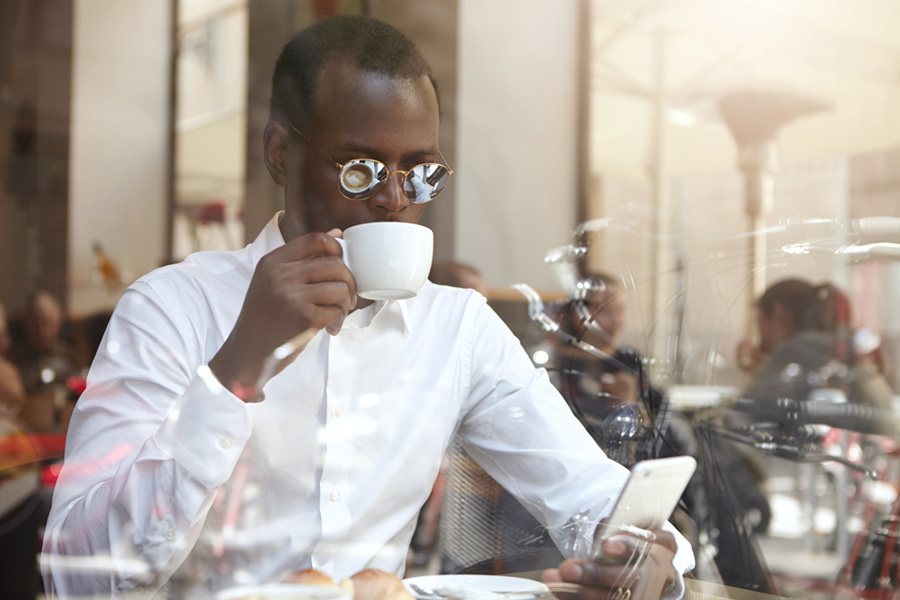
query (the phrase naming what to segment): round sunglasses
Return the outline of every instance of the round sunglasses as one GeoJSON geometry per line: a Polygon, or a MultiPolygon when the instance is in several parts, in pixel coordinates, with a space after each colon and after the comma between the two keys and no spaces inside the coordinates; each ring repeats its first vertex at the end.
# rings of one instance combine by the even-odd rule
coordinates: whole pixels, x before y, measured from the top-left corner
{"type": "MultiPolygon", "coordinates": [[[[294,126],[290,125],[291,129],[296,133],[314,149],[333,163],[339,170],[338,189],[345,198],[352,200],[363,200],[374,196],[385,186],[390,175],[400,173],[404,176],[403,189],[407,199],[416,204],[424,204],[431,201],[442,192],[453,172],[448,165],[437,163],[423,163],[406,170],[399,169],[391,170],[379,160],[368,158],[353,159],[345,163],[339,163],[317,148],[314,143],[294,126]]],[[[441,159],[446,163],[443,155],[439,152],[441,159]]]]}

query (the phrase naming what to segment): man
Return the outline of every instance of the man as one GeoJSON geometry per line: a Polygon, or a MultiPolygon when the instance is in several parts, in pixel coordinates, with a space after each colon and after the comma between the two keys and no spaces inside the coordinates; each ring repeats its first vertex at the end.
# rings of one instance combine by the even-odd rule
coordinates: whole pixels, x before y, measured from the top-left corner
{"type": "MultiPolygon", "coordinates": [[[[209,597],[214,591],[244,582],[277,581],[293,570],[314,567],[338,579],[368,567],[401,572],[418,511],[430,493],[447,443],[458,432],[475,458],[557,532],[560,545],[582,543],[565,523],[582,510],[594,522],[609,510],[628,473],[605,458],[568,412],[543,373],[535,371],[517,341],[477,293],[428,285],[412,300],[372,303],[356,297],[354,279],[343,263],[337,237],[352,224],[380,221],[417,222],[424,209],[404,172],[424,163],[443,163],[438,144],[439,107],[436,88],[416,47],[395,29],[370,18],[339,16],[316,23],[288,43],[275,66],[270,120],[264,133],[265,161],[273,180],[284,188],[285,208],[246,249],[231,253],[201,253],[147,275],[128,289],[117,307],[73,418],[67,454],[46,532],[44,570],[51,594],[72,595],[136,589],[178,597],[209,597]],[[354,159],[376,159],[390,170],[379,185],[360,196],[341,183],[354,159]],[[93,569],[74,568],[84,556],[93,556],[93,569]]],[[[673,568],[674,536],[660,531],[632,593],[658,597],[676,573],[690,567],[689,548],[680,548],[673,568]]],[[[622,568],[570,562],[548,578],[575,577],[623,593],[622,568]]],[[[610,555],[625,555],[629,547],[621,540],[607,544],[610,555]]]]}
{"type": "Polygon", "coordinates": [[[44,291],[39,291],[30,295],[27,300],[22,320],[22,338],[12,345],[10,359],[20,369],[25,384],[26,394],[40,393],[50,388],[64,388],[66,378],[77,371],[73,351],[62,337],[63,313],[61,306],[54,296],[44,291]]]}
{"type": "Polygon", "coordinates": [[[626,403],[643,403],[645,409],[657,411],[660,407],[659,391],[649,387],[644,378],[642,358],[635,350],[619,345],[626,321],[626,297],[621,281],[605,273],[591,273],[581,281],[580,292],[584,297],[572,299],[563,308],[562,325],[565,331],[601,353],[603,357],[573,345],[565,345],[562,358],[564,376],[561,384],[564,395],[581,408],[596,416],[610,406],[626,403]]]}

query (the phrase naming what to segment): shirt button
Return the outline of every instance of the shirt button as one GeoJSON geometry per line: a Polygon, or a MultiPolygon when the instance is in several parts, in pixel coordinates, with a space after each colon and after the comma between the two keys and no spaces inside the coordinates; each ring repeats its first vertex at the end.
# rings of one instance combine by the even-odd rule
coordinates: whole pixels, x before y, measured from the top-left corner
{"type": "Polygon", "coordinates": [[[165,536],[167,540],[171,541],[175,539],[176,535],[176,533],[174,529],[170,529],[166,531],[165,536]]]}
{"type": "Polygon", "coordinates": [[[329,498],[332,502],[336,502],[339,498],[339,494],[336,490],[332,490],[329,494],[329,498]]]}
{"type": "Polygon", "coordinates": [[[222,438],[221,437],[220,443],[221,447],[226,450],[231,448],[233,445],[233,440],[230,436],[226,436],[222,438]]]}
{"type": "Polygon", "coordinates": [[[341,417],[343,414],[343,410],[341,406],[338,406],[334,408],[334,413],[336,417],[341,417]]]}

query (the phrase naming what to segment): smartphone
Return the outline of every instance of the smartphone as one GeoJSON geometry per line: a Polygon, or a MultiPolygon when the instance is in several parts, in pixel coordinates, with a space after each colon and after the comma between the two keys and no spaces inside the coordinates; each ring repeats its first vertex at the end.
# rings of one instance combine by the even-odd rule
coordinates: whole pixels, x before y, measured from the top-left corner
{"type": "Polygon", "coordinates": [[[676,456],[638,462],[633,466],[628,480],[609,517],[604,522],[606,526],[605,533],[602,527],[595,539],[592,553],[593,557],[601,556],[601,545],[608,535],[615,533],[623,526],[631,526],[646,530],[659,529],[670,517],[696,469],[696,460],[689,456],[676,456]]]}

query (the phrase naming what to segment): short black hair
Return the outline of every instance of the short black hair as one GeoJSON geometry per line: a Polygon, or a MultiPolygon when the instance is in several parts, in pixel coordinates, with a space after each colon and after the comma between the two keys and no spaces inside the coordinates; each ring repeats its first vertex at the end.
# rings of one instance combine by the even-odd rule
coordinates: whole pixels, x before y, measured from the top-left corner
{"type": "Polygon", "coordinates": [[[789,315],[798,332],[809,329],[821,329],[821,304],[818,295],[818,288],[805,280],[791,278],[782,280],[768,287],[762,296],[757,300],[756,305],[759,311],[766,316],[772,316],[776,305],[781,305],[789,315]]]}
{"type": "Polygon", "coordinates": [[[396,28],[380,20],[359,15],[340,14],[320,20],[295,34],[282,50],[276,63],[273,75],[269,118],[285,125],[294,124],[302,128],[308,127],[314,117],[316,85],[320,74],[325,65],[334,60],[348,56],[362,70],[387,75],[394,78],[413,79],[426,74],[433,86],[440,108],[440,98],[437,84],[429,66],[412,40],[396,28]]]}

